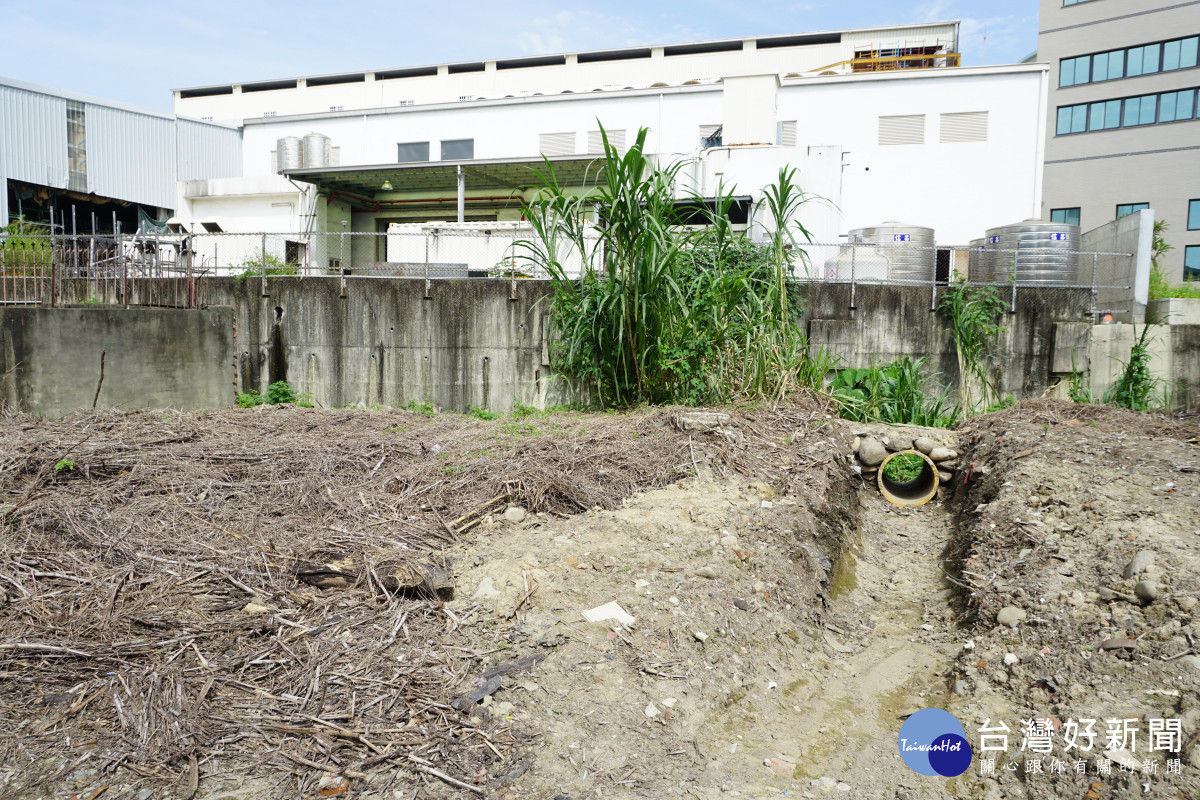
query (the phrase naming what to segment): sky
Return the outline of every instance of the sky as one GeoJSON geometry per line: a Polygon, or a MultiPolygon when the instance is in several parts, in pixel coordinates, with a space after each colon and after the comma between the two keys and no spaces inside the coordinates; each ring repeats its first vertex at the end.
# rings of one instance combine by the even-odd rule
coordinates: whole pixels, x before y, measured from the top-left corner
{"type": "Polygon", "coordinates": [[[582,50],[960,19],[963,65],[1016,63],[1036,49],[1038,0],[928,0],[912,3],[877,0],[758,0],[752,4],[693,0],[686,3],[619,0],[582,7],[537,0],[364,3],[333,3],[310,0],[212,0],[189,4],[126,0],[120,3],[0,0],[0,18],[6,31],[0,53],[0,76],[170,112],[172,89],[195,86],[582,50]]]}

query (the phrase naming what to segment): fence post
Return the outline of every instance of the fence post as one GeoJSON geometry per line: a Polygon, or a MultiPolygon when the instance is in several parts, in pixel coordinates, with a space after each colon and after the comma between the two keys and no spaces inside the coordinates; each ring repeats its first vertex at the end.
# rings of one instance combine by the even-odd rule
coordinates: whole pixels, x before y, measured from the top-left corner
{"type": "Polygon", "coordinates": [[[850,246],[851,252],[850,296],[850,301],[849,308],[852,310],[856,309],[856,257],[857,249],[851,242],[850,246]]]}
{"type": "Polygon", "coordinates": [[[54,217],[52,208],[51,213],[50,236],[50,258],[51,262],[50,289],[50,308],[56,307],[56,301],[58,277],[57,256],[56,258],[57,249],[55,245],[54,230],[54,217]]]}
{"type": "Polygon", "coordinates": [[[931,302],[930,311],[935,312],[937,308],[937,253],[936,248],[933,248],[933,254],[934,268],[931,274],[931,302]]]}
{"type": "Polygon", "coordinates": [[[1011,251],[1012,257],[1012,264],[1010,268],[1011,299],[1010,304],[1010,313],[1015,313],[1017,304],[1017,272],[1016,267],[1017,251],[1011,251]]]}
{"type": "Polygon", "coordinates": [[[122,266],[123,274],[122,290],[123,298],[123,306],[128,309],[129,301],[129,284],[128,263],[124,256],[121,241],[121,226],[119,222],[115,222],[115,226],[116,254],[122,266]]]}
{"type": "Polygon", "coordinates": [[[266,275],[267,251],[266,239],[267,241],[267,235],[265,232],[261,234],[261,248],[260,253],[261,265],[261,289],[260,293],[262,297],[268,297],[266,275]]]}
{"type": "Polygon", "coordinates": [[[1091,310],[1092,324],[1096,325],[1098,322],[1097,295],[1097,277],[1098,253],[1093,253],[1092,264],[1092,271],[1090,295],[1091,297],[1091,310]]]}
{"type": "Polygon", "coordinates": [[[342,230],[339,235],[340,241],[339,269],[340,287],[340,297],[347,297],[346,265],[345,252],[346,230],[347,223],[344,219],[341,223],[342,230]]]}

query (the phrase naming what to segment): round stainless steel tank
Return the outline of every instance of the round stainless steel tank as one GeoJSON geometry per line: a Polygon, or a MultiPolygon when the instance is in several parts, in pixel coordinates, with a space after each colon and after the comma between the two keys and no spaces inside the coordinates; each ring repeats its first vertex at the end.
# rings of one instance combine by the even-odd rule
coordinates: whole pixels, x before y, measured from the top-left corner
{"type": "Polygon", "coordinates": [[[1018,223],[987,230],[984,243],[990,251],[988,262],[990,280],[996,283],[1007,283],[1012,278],[1020,285],[1060,285],[1076,283],[1078,274],[1078,251],[1080,247],[1080,226],[1031,219],[1018,223]]]}
{"type": "Polygon", "coordinates": [[[875,244],[873,248],[858,247],[856,256],[857,266],[865,280],[881,279],[928,282],[933,281],[936,273],[936,254],[934,230],[926,227],[912,226],[893,221],[888,221],[879,225],[851,230],[847,236],[850,243],[875,244]]]}
{"type": "Polygon", "coordinates": [[[990,264],[988,260],[990,254],[986,249],[986,238],[979,238],[969,242],[970,249],[968,255],[968,269],[967,280],[972,283],[987,283],[990,278],[990,264]]]}
{"type": "Polygon", "coordinates": [[[277,167],[279,171],[295,169],[299,169],[303,166],[302,157],[302,144],[299,137],[284,137],[277,140],[276,150],[277,154],[277,167]]]}
{"type": "Polygon", "coordinates": [[[331,139],[326,135],[314,132],[303,136],[303,155],[305,168],[324,167],[329,166],[332,154],[332,148],[331,139]]]}

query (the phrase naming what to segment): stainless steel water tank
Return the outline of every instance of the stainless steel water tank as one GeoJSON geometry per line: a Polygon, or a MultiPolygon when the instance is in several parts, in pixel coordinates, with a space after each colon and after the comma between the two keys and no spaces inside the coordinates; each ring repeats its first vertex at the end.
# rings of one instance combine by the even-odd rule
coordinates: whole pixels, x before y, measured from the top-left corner
{"type": "Polygon", "coordinates": [[[305,168],[324,167],[329,166],[332,158],[332,148],[331,139],[323,134],[314,132],[303,136],[303,156],[305,168]]]}
{"type": "Polygon", "coordinates": [[[988,261],[990,279],[996,283],[1007,283],[1012,276],[1018,285],[1060,285],[1076,283],[1078,279],[1078,251],[1080,247],[1080,226],[1031,219],[1018,223],[987,230],[985,238],[986,247],[991,251],[988,261]]]}
{"type": "Polygon", "coordinates": [[[281,171],[301,168],[303,164],[302,159],[302,144],[299,137],[290,136],[278,139],[276,147],[277,155],[277,169],[281,171]]]}
{"type": "Polygon", "coordinates": [[[874,248],[858,248],[858,264],[863,267],[863,276],[876,277],[871,273],[881,271],[878,267],[872,270],[870,262],[882,263],[887,273],[879,276],[890,280],[932,282],[936,273],[936,251],[933,228],[905,225],[895,221],[888,221],[879,225],[851,230],[848,235],[848,242],[855,243],[875,244],[874,248]]]}
{"type": "Polygon", "coordinates": [[[969,242],[970,249],[968,255],[968,269],[967,280],[972,283],[987,283],[990,279],[990,263],[989,259],[990,253],[986,248],[986,238],[979,238],[969,242]]]}

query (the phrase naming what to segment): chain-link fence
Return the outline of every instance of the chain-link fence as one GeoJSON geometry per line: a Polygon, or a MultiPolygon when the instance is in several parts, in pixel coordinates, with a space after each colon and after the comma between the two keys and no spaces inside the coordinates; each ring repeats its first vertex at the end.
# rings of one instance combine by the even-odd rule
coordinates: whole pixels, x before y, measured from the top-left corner
{"type": "MultiPolygon", "coordinates": [[[[60,302],[94,302],[193,307],[205,302],[205,278],[223,276],[266,281],[281,276],[338,276],[344,288],[353,279],[422,279],[427,282],[438,279],[543,279],[548,277],[523,243],[534,239],[531,227],[522,223],[480,223],[468,229],[427,224],[392,225],[387,232],[283,233],[205,233],[158,236],[11,236],[0,239],[0,303],[53,305],[60,302]]],[[[1135,261],[1132,254],[1073,250],[1040,241],[1012,249],[989,246],[946,246],[900,241],[881,243],[805,243],[792,253],[793,276],[800,282],[843,285],[835,294],[856,308],[862,285],[927,287],[931,311],[936,309],[949,284],[959,281],[992,288],[1015,312],[1024,304],[1078,308],[1082,291],[1087,313],[1094,322],[1129,318],[1134,308],[1133,292],[1135,261]]],[[[557,257],[568,275],[581,275],[589,259],[564,242],[557,257]]],[[[585,243],[589,252],[603,246],[598,229],[585,243]]]]}
{"type": "Polygon", "coordinates": [[[949,286],[961,282],[971,286],[988,287],[1015,312],[1023,306],[1078,308],[1082,293],[1089,317],[1095,322],[1129,318],[1134,309],[1133,289],[1135,266],[1134,254],[1084,251],[1055,247],[1050,242],[1012,249],[989,246],[936,246],[902,242],[889,243],[804,243],[793,262],[794,274],[798,281],[845,284],[848,306],[856,309],[859,299],[858,287],[866,285],[924,287],[928,290],[930,310],[936,310],[949,286]]]}

